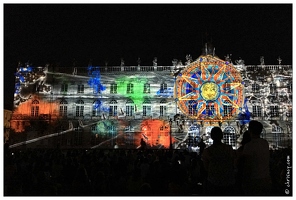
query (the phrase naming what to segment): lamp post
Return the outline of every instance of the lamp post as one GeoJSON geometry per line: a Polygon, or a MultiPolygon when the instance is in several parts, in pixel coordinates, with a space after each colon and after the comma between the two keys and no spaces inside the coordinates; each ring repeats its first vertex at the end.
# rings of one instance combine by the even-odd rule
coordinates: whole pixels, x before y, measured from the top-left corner
{"type": "Polygon", "coordinates": [[[172,130],[171,132],[172,126],[172,120],[170,117],[169,121],[170,127],[170,136],[169,134],[170,138],[170,145],[169,149],[172,150],[172,130]]]}

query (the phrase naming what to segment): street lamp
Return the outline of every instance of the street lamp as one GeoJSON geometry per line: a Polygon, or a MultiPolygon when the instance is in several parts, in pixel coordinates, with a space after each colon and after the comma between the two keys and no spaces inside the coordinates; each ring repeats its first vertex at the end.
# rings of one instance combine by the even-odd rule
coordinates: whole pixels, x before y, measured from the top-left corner
{"type": "Polygon", "coordinates": [[[169,147],[171,151],[172,149],[172,120],[170,117],[169,121],[170,127],[170,147],[169,147]]]}

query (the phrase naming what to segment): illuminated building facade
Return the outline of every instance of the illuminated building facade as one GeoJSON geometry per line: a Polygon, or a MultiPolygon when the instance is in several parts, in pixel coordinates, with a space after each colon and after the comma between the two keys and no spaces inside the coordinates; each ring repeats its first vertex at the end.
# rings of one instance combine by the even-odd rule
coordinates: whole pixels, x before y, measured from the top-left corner
{"type": "Polygon", "coordinates": [[[259,120],[264,126],[262,137],[268,140],[271,148],[279,148],[292,146],[292,65],[282,65],[280,59],[278,65],[265,65],[263,56],[260,65],[245,65],[243,60],[237,60],[234,65],[228,55],[224,60],[217,57],[214,51],[206,47],[202,55],[193,61],[190,55],[186,56],[185,64],[174,59],[171,66],[158,66],[156,57],[152,62],[152,66],[141,66],[139,61],[138,66],[125,66],[123,60],[120,66],[107,66],[101,67],[89,65],[84,67],[55,67],[48,65],[41,67],[33,67],[28,64],[24,66],[18,65],[16,76],[14,107],[11,123],[11,127],[17,134],[26,135],[24,139],[12,142],[11,148],[26,145],[30,147],[54,147],[58,145],[63,148],[113,148],[116,142],[120,148],[137,148],[142,137],[150,148],[168,148],[179,149],[186,148],[193,151],[198,149],[197,144],[202,137],[208,146],[211,142],[209,132],[213,126],[220,126],[224,133],[223,141],[237,149],[242,135],[251,119],[259,120]]]}

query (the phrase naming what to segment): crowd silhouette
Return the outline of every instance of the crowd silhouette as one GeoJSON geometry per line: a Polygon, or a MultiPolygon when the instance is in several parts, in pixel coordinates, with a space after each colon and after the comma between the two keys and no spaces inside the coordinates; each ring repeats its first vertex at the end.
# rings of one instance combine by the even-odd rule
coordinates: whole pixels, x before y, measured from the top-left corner
{"type": "MultiPolygon", "coordinates": [[[[213,145],[204,149],[202,154],[185,150],[153,149],[142,148],[138,149],[24,149],[12,149],[6,148],[4,152],[4,196],[216,196],[243,196],[247,195],[256,196],[286,196],[285,189],[287,156],[292,156],[292,148],[277,150],[268,150],[268,157],[269,177],[259,177],[267,187],[256,184],[262,193],[251,190],[255,188],[247,188],[249,181],[258,181],[257,177],[251,180],[246,180],[245,173],[252,173],[245,170],[246,163],[245,152],[254,137],[250,137],[250,132],[245,133],[240,149],[234,150],[221,142],[222,130],[218,127],[214,127],[211,134],[214,141],[213,145]]],[[[252,162],[253,166],[261,164],[252,162]]],[[[254,176],[249,174],[249,179],[254,176]]]]}

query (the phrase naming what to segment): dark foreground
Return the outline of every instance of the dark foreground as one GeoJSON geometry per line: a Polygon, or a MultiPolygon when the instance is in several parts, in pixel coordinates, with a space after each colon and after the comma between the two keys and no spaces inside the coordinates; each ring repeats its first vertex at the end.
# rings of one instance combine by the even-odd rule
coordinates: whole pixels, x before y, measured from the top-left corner
{"type": "MultiPolygon", "coordinates": [[[[66,150],[54,149],[35,149],[17,150],[12,149],[5,151],[4,160],[4,196],[213,196],[206,192],[206,173],[199,155],[196,153],[178,150],[154,150],[150,149],[142,150],[124,150],[116,149],[112,150],[96,149],[70,149],[66,150]]],[[[289,194],[285,194],[287,187],[287,159],[292,159],[292,149],[281,149],[283,150],[270,151],[270,171],[272,179],[272,188],[270,196],[292,196],[292,189],[289,194]]],[[[233,189],[233,193],[229,196],[244,196],[238,184],[233,189]]],[[[288,180],[292,188],[292,177],[288,180]]]]}

